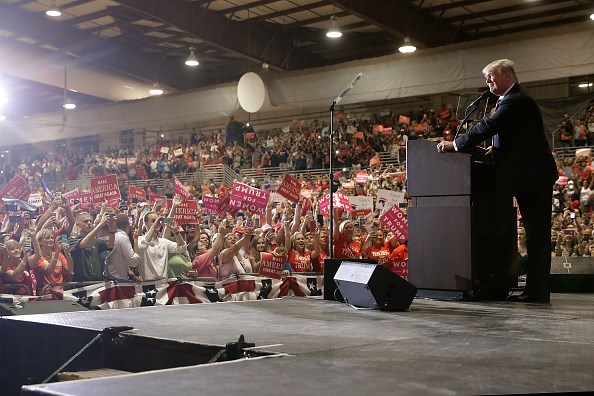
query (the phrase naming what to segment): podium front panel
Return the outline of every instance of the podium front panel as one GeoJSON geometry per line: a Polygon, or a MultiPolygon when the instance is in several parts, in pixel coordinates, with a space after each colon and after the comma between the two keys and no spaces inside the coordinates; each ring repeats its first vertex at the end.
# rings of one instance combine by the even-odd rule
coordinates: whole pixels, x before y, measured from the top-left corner
{"type": "Polygon", "coordinates": [[[471,208],[469,196],[457,196],[438,199],[434,198],[427,200],[413,198],[413,206],[408,208],[408,215],[409,237],[408,241],[409,257],[409,281],[419,289],[450,290],[468,290],[472,288],[472,253],[471,208]]]}

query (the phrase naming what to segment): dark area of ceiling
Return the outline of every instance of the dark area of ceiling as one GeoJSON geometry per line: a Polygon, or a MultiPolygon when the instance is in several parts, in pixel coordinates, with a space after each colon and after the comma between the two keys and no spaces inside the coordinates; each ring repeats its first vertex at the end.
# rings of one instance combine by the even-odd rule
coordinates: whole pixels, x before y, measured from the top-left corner
{"type": "MultiPolygon", "coordinates": [[[[593,0],[434,0],[401,1],[397,0],[337,0],[333,1],[297,0],[60,0],[56,2],[63,13],[60,18],[49,18],[43,13],[52,0],[0,0],[0,44],[16,49],[25,48],[68,58],[69,67],[84,65],[125,76],[131,76],[148,83],[157,82],[174,93],[236,80],[249,71],[259,71],[264,63],[273,71],[282,72],[336,64],[357,59],[376,57],[394,53],[406,36],[419,48],[432,48],[491,37],[546,28],[591,23],[589,16],[594,10],[593,0]],[[343,37],[334,41],[325,37],[332,15],[338,16],[343,37]],[[195,48],[201,66],[190,68],[183,64],[191,46],[195,48]]],[[[64,99],[64,87],[58,88],[24,78],[4,74],[4,85],[20,105],[13,115],[20,116],[60,110],[64,99]]],[[[78,86],[78,93],[67,93],[80,104],[96,104],[115,99],[106,97],[96,97],[78,86]]]]}

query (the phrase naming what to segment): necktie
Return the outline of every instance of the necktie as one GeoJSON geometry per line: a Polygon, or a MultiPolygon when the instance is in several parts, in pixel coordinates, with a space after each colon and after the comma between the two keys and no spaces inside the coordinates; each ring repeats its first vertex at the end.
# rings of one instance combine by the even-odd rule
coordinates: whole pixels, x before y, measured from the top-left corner
{"type": "MultiPolygon", "coordinates": [[[[492,137],[492,144],[493,148],[499,148],[499,138],[498,134],[497,134],[492,137]]],[[[500,96],[496,102],[495,107],[496,111],[502,99],[500,96]]]]}

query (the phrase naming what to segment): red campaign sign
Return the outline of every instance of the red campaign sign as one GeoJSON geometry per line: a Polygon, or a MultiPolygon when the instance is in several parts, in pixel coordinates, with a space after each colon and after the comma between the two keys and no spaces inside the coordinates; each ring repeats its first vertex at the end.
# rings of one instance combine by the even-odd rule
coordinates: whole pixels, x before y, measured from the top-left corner
{"type": "Polygon", "coordinates": [[[356,183],[359,184],[364,184],[367,182],[368,178],[368,176],[367,171],[363,170],[358,170],[360,171],[356,171],[356,183]]]}
{"type": "Polygon", "coordinates": [[[382,135],[392,135],[393,133],[393,128],[391,127],[387,127],[382,129],[382,135]]]}
{"type": "Polygon", "coordinates": [[[402,261],[393,261],[391,271],[396,274],[402,278],[406,280],[408,280],[408,263],[407,259],[402,261]]]}
{"type": "MultiPolygon", "coordinates": [[[[344,209],[350,212],[351,208],[350,203],[347,196],[341,193],[337,192],[333,194],[333,208],[339,208],[344,209]]],[[[329,198],[330,194],[328,193],[318,200],[319,209],[322,215],[329,215],[330,211],[329,205],[330,203],[329,198]]]]}
{"type": "Polygon", "coordinates": [[[306,213],[310,210],[312,209],[312,205],[310,199],[306,197],[301,196],[300,198],[301,206],[302,213],[306,213]]]}
{"type": "Polygon", "coordinates": [[[17,175],[12,178],[0,191],[0,198],[7,197],[15,198],[20,200],[27,201],[31,193],[31,189],[27,183],[22,177],[17,175]]]}
{"type": "Polygon", "coordinates": [[[75,205],[75,200],[77,200],[81,201],[80,196],[80,194],[78,188],[75,189],[67,192],[62,193],[62,197],[63,201],[64,199],[68,201],[69,206],[71,206],[75,205]]]}
{"type": "Polygon", "coordinates": [[[91,190],[93,203],[100,203],[107,201],[110,206],[117,205],[117,204],[121,198],[121,196],[117,179],[117,175],[113,174],[111,175],[101,176],[91,179],[91,190]]]}
{"type": "Polygon", "coordinates": [[[128,203],[131,203],[132,198],[136,198],[139,202],[145,202],[146,200],[146,193],[144,189],[136,187],[132,185],[129,185],[128,199],[128,203]]]}
{"type": "Polygon", "coordinates": [[[149,205],[152,207],[157,203],[161,204],[162,206],[166,204],[167,200],[167,196],[151,193],[149,195],[149,205]]]}
{"type": "Polygon", "coordinates": [[[398,204],[395,204],[387,211],[382,214],[379,218],[380,222],[389,228],[397,238],[399,242],[404,243],[408,238],[408,222],[407,217],[398,206],[398,204]]]}
{"type": "Polygon", "coordinates": [[[362,131],[357,131],[353,133],[353,138],[357,138],[362,139],[364,138],[364,135],[362,131]]]}
{"type": "Polygon", "coordinates": [[[277,191],[280,195],[284,197],[288,200],[296,203],[300,201],[301,184],[299,181],[287,173],[285,173],[285,176],[282,182],[277,191]]]}
{"type": "Polygon", "coordinates": [[[261,255],[261,263],[258,270],[259,275],[275,279],[281,279],[281,275],[285,265],[286,260],[286,256],[282,255],[280,256],[276,256],[270,253],[263,252],[261,255]]]}
{"type": "Polygon", "coordinates": [[[223,218],[229,213],[233,215],[238,212],[237,211],[236,209],[229,206],[230,202],[230,198],[227,196],[220,198],[218,205],[215,210],[217,215],[222,218],[223,218]]]}
{"type": "Polygon", "coordinates": [[[405,116],[401,115],[399,117],[399,122],[400,124],[404,124],[409,125],[410,123],[410,117],[405,116]]]}
{"type": "Polygon", "coordinates": [[[231,207],[247,211],[253,214],[258,214],[264,216],[266,215],[266,208],[270,194],[270,192],[258,189],[242,183],[235,182],[233,185],[229,205],[231,207]]]}
{"type": "Polygon", "coordinates": [[[216,212],[216,209],[220,202],[221,198],[212,196],[207,196],[203,195],[202,198],[202,202],[206,211],[209,213],[213,213],[216,212]]]}
{"type": "Polygon", "coordinates": [[[178,178],[174,176],[174,194],[179,195],[182,199],[183,200],[192,200],[193,198],[191,194],[186,190],[184,185],[183,184],[178,178]]]}
{"type": "Polygon", "coordinates": [[[376,155],[370,159],[370,167],[373,168],[381,164],[381,160],[378,155],[376,155]]]}
{"type": "Polygon", "coordinates": [[[85,209],[89,209],[92,203],[92,193],[90,192],[84,192],[80,194],[81,208],[87,210],[85,209]]]}
{"type": "Polygon", "coordinates": [[[178,225],[183,224],[199,224],[198,215],[198,203],[193,199],[191,200],[183,200],[176,208],[173,217],[178,225]]]}
{"type": "Polygon", "coordinates": [[[375,124],[374,126],[373,124],[372,131],[375,132],[381,132],[383,128],[384,127],[380,124],[375,124]]]}

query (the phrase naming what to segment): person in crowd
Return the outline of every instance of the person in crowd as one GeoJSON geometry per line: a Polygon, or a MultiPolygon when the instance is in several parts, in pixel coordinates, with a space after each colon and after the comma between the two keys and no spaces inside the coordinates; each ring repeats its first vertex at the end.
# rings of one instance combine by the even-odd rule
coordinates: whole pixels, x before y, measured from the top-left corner
{"type": "MultiPolygon", "coordinates": [[[[10,239],[5,242],[3,247],[1,250],[3,254],[2,259],[2,264],[0,270],[1,279],[6,284],[20,284],[27,287],[31,295],[37,295],[37,279],[34,271],[29,264],[25,253],[21,246],[17,241],[10,239]]],[[[19,289],[16,294],[24,294],[25,290],[19,289]]]]}
{"type": "MultiPolygon", "coordinates": [[[[93,227],[93,216],[85,211],[77,215],[75,223],[78,229],[78,233],[77,237],[69,241],[71,255],[73,259],[74,271],[72,281],[77,282],[103,281],[104,263],[101,259],[104,253],[109,252],[108,238],[104,238],[106,234],[114,236],[116,229],[116,218],[110,213],[104,213],[97,225],[93,227]]],[[[114,237],[112,237],[111,242],[113,248],[114,237]]]]}
{"type": "MultiPolygon", "coordinates": [[[[145,225],[148,230],[146,234],[138,237],[138,253],[141,257],[140,275],[144,281],[163,279],[167,279],[168,263],[168,253],[182,253],[186,251],[186,244],[180,233],[177,229],[177,225],[172,217],[165,218],[169,220],[164,224],[164,217],[154,212],[149,212],[144,217],[144,221],[145,225]],[[162,230],[163,226],[169,228],[175,238],[174,242],[165,237],[158,236],[162,230]]],[[[174,200],[172,211],[176,208],[176,200],[174,200]]]]}
{"type": "MultiPolygon", "coordinates": [[[[266,252],[267,253],[271,252],[269,239],[265,238],[267,237],[261,233],[253,238],[250,243],[250,248],[249,259],[252,266],[253,271],[257,272],[259,267],[262,260],[262,253],[266,252]]],[[[271,230],[270,228],[267,229],[271,230]]]]}
{"type": "Polygon", "coordinates": [[[398,241],[396,237],[386,240],[383,230],[379,226],[379,220],[375,220],[377,223],[367,237],[363,246],[362,251],[363,258],[370,259],[374,259],[378,260],[378,264],[383,266],[390,270],[392,270],[391,254],[398,245],[398,241]]]}
{"type": "MultiPolygon", "coordinates": [[[[70,281],[72,277],[74,267],[72,257],[67,243],[62,241],[61,236],[55,237],[51,229],[45,228],[38,232],[36,237],[40,248],[40,257],[35,268],[37,281],[37,291],[40,295],[43,289],[46,285],[59,284],[70,281]]],[[[54,289],[59,290],[63,289],[62,285],[57,285],[54,289]]],[[[49,289],[44,292],[49,293],[49,289]]]]}
{"type": "Polygon", "coordinates": [[[217,232],[211,239],[208,233],[204,231],[201,231],[197,247],[197,255],[192,262],[195,277],[201,277],[218,279],[218,267],[216,262],[218,254],[223,244],[224,238],[223,236],[226,230],[225,224],[221,222],[219,225],[217,232]]]}
{"type": "Polygon", "coordinates": [[[105,259],[104,278],[108,280],[122,281],[126,281],[131,278],[136,281],[143,281],[137,273],[141,258],[133,249],[128,233],[130,230],[130,225],[128,215],[121,213],[116,215],[116,232],[109,231],[109,239],[113,238],[113,249],[105,259]]]}
{"type": "Polygon", "coordinates": [[[492,62],[482,70],[491,93],[500,97],[495,111],[452,142],[443,141],[438,144],[438,151],[465,151],[488,139],[494,139],[491,147],[495,168],[495,185],[502,200],[507,200],[511,203],[512,195],[516,198],[522,216],[527,238],[528,255],[526,288],[522,294],[509,296],[511,301],[548,303],[550,299],[550,277],[551,257],[548,247],[551,233],[551,200],[552,186],[558,178],[556,166],[545,133],[541,113],[536,103],[519,83],[514,68],[514,63],[508,59],[501,59],[492,62]]]}
{"type": "MultiPolygon", "coordinates": [[[[343,220],[338,227],[334,227],[334,258],[359,259],[361,258],[361,244],[354,239],[355,230],[353,222],[349,220],[343,220]]],[[[335,216],[335,218],[340,218],[340,216],[335,216]]]]}
{"type": "Polygon", "coordinates": [[[219,272],[218,276],[220,280],[225,279],[234,274],[238,274],[251,273],[253,270],[249,259],[244,256],[241,251],[248,248],[251,238],[253,230],[252,228],[244,227],[242,236],[239,240],[234,232],[226,234],[223,238],[222,249],[218,257],[219,267],[219,272]]]}
{"type": "Polygon", "coordinates": [[[300,232],[296,232],[289,237],[290,233],[289,226],[291,225],[287,222],[285,222],[285,249],[287,250],[288,258],[288,263],[294,272],[320,272],[318,256],[320,248],[319,243],[319,233],[314,230],[313,245],[313,250],[307,250],[306,247],[305,236],[300,232]]]}

